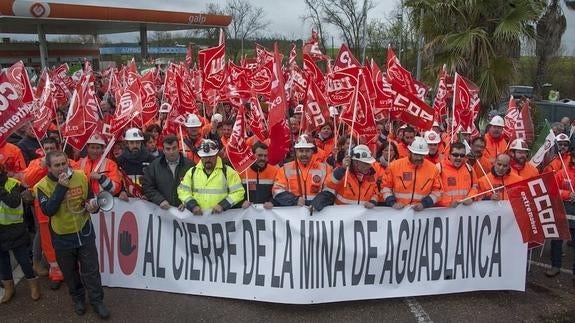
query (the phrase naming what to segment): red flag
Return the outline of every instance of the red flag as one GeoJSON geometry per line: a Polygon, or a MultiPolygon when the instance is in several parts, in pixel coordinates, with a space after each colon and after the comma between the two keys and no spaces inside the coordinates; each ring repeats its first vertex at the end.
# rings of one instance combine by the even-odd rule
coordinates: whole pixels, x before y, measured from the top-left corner
{"type": "Polygon", "coordinates": [[[413,80],[413,83],[416,90],[416,93],[417,97],[423,101],[425,101],[425,98],[427,94],[430,89],[430,87],[421,82],[417,80],[413,80]]]}
{"type": "Polygon", "coordinates": [[[184,65],[188,70],[191,66],[192,62],[193,51],[192,44],[191,41],[188,45],[186,53],[185,62],[184,60],[184,65]]]}
{"type": "Polygon", "coordinates": [[[432,128],[434,117],[434,112],[432,108],[414,94],[406,90],[401,88],[397,90],[394,102],[394,106],[401,111],[400,119],[409,124],[426,131],[432,128]]]}
{"type": "Polygon", "coordinates": [[[509,140],[513,140],[515,137],[515,125],[516,121],[519,116],[519,111],[515,100],[513,96],[511,96],[508,103],[508,107],[507,112],[504,118],[504,122],[505,126],[503,130],[505,137],[509,140]]]}
{"type": "MultiPolygon", "coordinates": [[[[226,92],[225,94],[228,99],[247,99],[250,97],[251,93],[249,80],[251,72],[249,69],[239,66],[230,61],[227,64],[227,73],[226,82],[224,87],[226,92]]],[[[236,104],[241,104],[241,102],[236,102],[236,104]]]]}
{"type": "Polygon", "coordinates": [[[268,129],[267,131],[265,116],[261,108],[260,103],[254,93],[249,99],[248,103],[250,108],[247,112],[247,121],[250,128],[253,134],[261,141],[265,141],[268,137],[268,129]]]}
{"type": "Polygon", "coordinates": [[[470,128],[479,112],[480,105],[479,94],[479,89],[475,84],[456,73],[454,84],[454,109],[453,113],[455,125],[464,129],[470,128]]]}
{"type": "Polygon", "coordinates": [[[529,99],[526,99],[523,104],[519,117],[516,121],[515,127],[516,133],[517,138],[521,138],[525,140],[529,144],[533,143],[535,138],[533,121],[531,117],[530,110],[529,99]]]}
{"type": "Polygon", "coordinates": [[[125,171],[122,168],[118,167],[118,169],[122,178],[124,187],[129,196],[141,199],[146,199],[145,195],[141,186],[135,183],[134,182],[129,175],[127,175],[125,171]]]}
{"type": "Polygon", "coordinates": [[[243,105],[240,105],[229,141],[226,150],[230,162],[238,173],[242,173],[256,161],[256,158],[251,149],[246,142],[246,135],[244,117],[244,109],[243,105]]]}
{"type": "Polygon", "coordinates": [[[296,50],[296,44],[294,43],[292,43],[292,48],[291,48],[288,60],[288,66],[290,69],[297,66],[296,59],[297,55],[296,50]]]}
{"type": "Polygon", "coordinates": [[[329,107],[326,99],[314,82],[307,82],[309,83],[307,94],[304,101],[303,116],[303,122],[305,122],[305,127],[303,127],[307,133],[311,133],[326,124],[329,119],[330,121],[329,107]]]}
{"type": "MultiPolygon", "coordinates": [[[[312,28],[312,34],[310,39],[303,45],[303,49],[302,50],[304,54],[308,55],[314,59],[317,60],[322,60],[330,58],[328,56],[323,54],[320,49],[319,46],[319,37],[318,33],[314,30],[312,28]]],[[[293,62],[295,63],[295,56],[293,62]]],[[[294,52],[295,54],[295,50],[294,48],[294,52]]]]}
{"type": "Polygon", "coordinates": [[[276,165],[285,159],[291,148],[291,135],[289,127],[287,122],[284,118],[274,125],[270,127],[270,142],[268,154],[268,162],[272,165],[276,165]]]}
{"type": "Polygon", "coordinates": [[[0,146],[4,143],[11,134],[33,118],[32,111],[32,104],[23,104],[21,99],[22,97],[19,93],[15,85],[11,83],[5,71],[1,71],[0,74],[0,113],[2,117],[0,123],[0,146]]]}
{"type": "Polygon", "coordinates": [[[21,60],[7,69],[5,74],[7,79],[12,85],[17,92],[20,97],[22,104],[31,104],[34,98],[33,91],[24,65],[21,60]]]}
{"type": "Polygon", "coordinates": [[[399,60],[391,48],[388,48],[387,55],[387,78],[393,89],[397,92],[400,88],[410,92],[410,93],[417,94],[417,90],[415,87],[411,74],[400,64],[399,60]]]}
{"type": "Polygon", "coordinates": [[[140,92],[142,100],[142,119],[143,125],[145,125],[155,118],[158,112],[158,106],[156,96],[156,92],[154,82],[155,73],[151,72],[145,74],[141,79],[141,85],[140,92]]]}
{"type": "MultiPolygon", "coordinates": [[[[372,80],[375,91],[374,110],[374,116],[377,121],[385,119],[390,112],[393,107],[393,103],[395,95],[389,83],[379,67],[372,58],[370,63],[371,75],[372,80]]],[[[398,118],[399,114],[390,117],[394,118],[398,118]]]]}
{"type": "Polygon", "coordinates": [[[41,139],[45,136],[50,125],[52,121],[56,116],[54,101],[54,97],[52,95],[52,90],[54,87],[51,82],[49,77],[46,72],[43,90],[40,96],[36,101],[34,105],[33,116],[34,114],[33,129],[37,138],[41,139]]]}
{"type": "Polygon", "coordinates": [[[142,103],[140,91],[140,86],[139,82],[134,82],[122,91],[120,96],[117,99],[115,112],[111,127],[111,131],[115,136],[119,136],[126,126],[137,116],[141,114],[142,110],[142,103]]]}
{"type": "Polygon", "coordinates": [[[268,123],[269,127],[272,128],[278,123],[286,119],[287,105],[284,84],[283,76],[281,68],[281,60],[277,44],[276,42],[274,45],[274,58],[273,69],[271,77],[271,102],[269,106],[268,123]]]}
{"type": "Polygon", "coordinates": [[[326,86],[326,81],[324,76],[322,72],[317,66],[311,57],[311,56],[304,54],[303,57],[304,58],[303,65],[303,72],[308,75],[310,75],[313,77],[311,79],[316,83],[322,92],[325,90],[326,86]]]}
{"type": "Polygon", "coordinates": [[[559,188],[552,172],[549,172],[535,177],[523,180],[507,186],[506,187],[511,205],[523,238],[523,242],[539,244],[543,244],[545,239],[571,240],[565,209],[563,202],[560,197],[559,188]]]}
{"type": "Polygon", "coordinates": [[[198,64],[202,72],[203,80],[202,87],[204,92],[215,90],[220,90],[224,84],[226,68],[225,55],[225,43],[211,48],[205,49],[198,51],[198,64]]]}
{"type": "Polygon", "coordinates": [[[81,106],[81,97],[77,88],[73,93],[71,99],[70,105],[68,111],[65,124],[62,130],[62,135],[65,137],[78,136],[83,136],[86,132],[87,125],[85,121],[84,110],[81,106]]]}
{"type": "Polygon", "coordinates": [[[440,122],[442,116],[447,114],[448,98],[452,96],[448,88],[448,76],[445,64],[440,73],[439,81],[434,101],[433,106],[435,113],[435,120],[440,122]]]}
{"type": "Polygon", "coordinates": [[[345,106],[340,115],[340,119],[347,123],[358,135],[366,138],[368,143],[375,139],[378,135],[378,131],[374,119],[372,106],[368,96],[368,91],[363,71],[360,72],[358,81],[352,94],[351,104],[345,106]],[[355,117],[355,123],[353,121],[355,117]]]}
{"type": "Polygon", "coordinates": [[[361,65],[357,59],[356,59],[351,51],[346,44],[342,44],[333,66],[333,71],[336,72],[340,70],[352,67],[361,67],[361,65]]]}
{"type": "Polygon", "coordinates": [[[361,68],[358,66],[348,68],[339,70],[328,75],[327,80],[327,97],[331,105],[349,105],[352,99],[353,93],[356,88],[361,68]]]}
{"type": "Polygon", "coordinates": [[[85,126],[84,131],[82,134],[73,136],[66,136],[66,140],[67,144],[68,145],[79,151],[81,151],[84,147],[89,139],[98,129],[99,128],[97,124],[94,124],[90,123],[85,126]]]}
{"type": "MultiPolygon", "coordinates": [[[[275,55],[271,53],[261,45],[256,44],[256,54],[257,66],[255,71],[251,75],[250,81],[250,85],[257,94],[267,96],[265,97],[270,97],[271,90],[272,84],[271,84],[273,76],[274,70],[275,55]]],[[[282,59],[278,58],[280,65],[281,67],[281,60],[282,59]]],[[[280,70],[280,76],[281,74],[281,68],[280,70]]]]}

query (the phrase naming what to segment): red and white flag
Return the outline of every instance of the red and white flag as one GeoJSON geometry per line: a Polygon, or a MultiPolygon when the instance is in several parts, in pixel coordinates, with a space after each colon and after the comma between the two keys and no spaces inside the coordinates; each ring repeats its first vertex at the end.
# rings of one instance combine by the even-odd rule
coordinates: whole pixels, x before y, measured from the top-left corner
{"type": "Polygon", "coordinates": [[[215,47],[201,50],[198,53],[198,64],[203,76],[202,88],[204,92],[213,91],[219,91],[222,87],[224,85],[226,68],[225,51],[225,42],[215,47]]]}
{"type": "Polygon", "coordinates": [[[251,149],[246,142],[246,136],[244,108],[243,105],[240,105],[228,144],[226,151],[230,162],[234,168],[238,173],[242,173],[256,161],[256,158],[251,149]]]}
{"type": "Polygon", "coordinates": [[[14,77],[9,78],[7,74],[10,71],[2,71],[0,74],[0,116],[2,117],[0,123],[0,145],[4,143],[11,134],[33,118],[32,111],[32,104],[23,104],[21,93],[17,88],[18,85],[14,85],[10,80],[14,77]]]}
{"type": "MultiPolygon", "coordinates": [[[[263,95],[267,97],[270,97],[272,89],[272,79],[274,76],[274,67],[275,61],[274,54],[269,52],[266,48],[256,43],[256,59],[257,63],[256,68],[251,75],[250,80],[249,78],[251,88],[259,95],[263,95]]],[[[279,63],[281,67],[281,59],[278,55],[279,63]]],[[[280,68],[280,76],[281,74],[281,70],[280,68]]]]}
{"type": "Polygon", "coordinates": [[[516,101],[512,95],[509,100],[506,114],[504,118],[504,127],[503,131],[505,136],[508,140],[513,140],[515,137],[515,123],[518,118],[519,114],[519,110],[517,106],[516,101]]]}
{"type": "Polygon", "coordinates": [[[519,117],[516,121],[515,126],[516,137],[524,139],[529,144],[533,143],[535,139],[534,126],[533,121],[531,117],[530,110],[529,99],[526,99],[523,104],[519,117]]]}
{"type": "Polygon", "coordinates": [[[303,117],[302,121],[304,124],[302,127],[306,133],[311,133],[318,129],[327,123],[330,118],[329,107],[326,99],[314,82],[308,82],[308,86],[307,95],[304,100],[303,109],[303,117]]]}
{"type": "Polygon", "coordinates": [[[155,73],[151,72],[146,74],[141,78],[140,83],[141,87],[140,88],[142,103],[142,112],[141,116],[143,125],[145,125],[152,121],[156,116],[158,112],[158,105],[156,97],[156,91],[155,87],[154,82],[155,73]]]}
{"type": "Polygon", "coordinates": [[[369,100],[368,89],[363,71],[362,69],[358,76],[357,83],[353,92],[352,93],[352,97],[351,104],[345,105],[341,112],[340,119],[345,122],[360,136],[365,138],[368,143],[377,138],[378,132],[373,114],[373,110],[370,98],[369,100]]]}
{"type": "Polygon", "coordinates": [[[249,99],[248,103],[249,105],[249,109],[246,114],[247,116],[247,122],[253,134],[261,141],[265,141],[268,137],[269,132],[268,132],[266,124],[265,116],[263,112],[259,101],[254,93],[249,99]]]}
{"type": "Polygon", "coordinates": [[[281,60],[277,44],[275,42],[274,47],[273,66],[271,78],[271,92],[269,109],[268,120],[268,124],[270,128],[286,118],[287,108],[288,110],[286,99],[283,76],[281,66],[281,60]]]}
{"type": "Polygon", "coordinates": [[[400,89],[404,89],[404,90],[417,95],[418,93],[413,80],[411,73],[408,71],[401,65],[399,60],[391,48],[390,46],[387,52],[387,79],[391,85],[393,90],[397,91],[400,89]]]}
{"type": "Polygon", "coordinates": [[[532,178],[526,179],[510,185],[506,186],[507,191],[511,205],[523,238],[523,242],[539,245],[546,239],[571,240],[568,222],[563,202],[561,198],[558,186],[552,171],[532,178]]]}
{"type": "Polygon", "coordinates": [[[361,67],[361,63],[357,60],[351,51],[346,44],[342,44],[339,51],[338,55],[335,60],[332,67],[334,72],[344,69],[352,67],[361,67]]]}
{"type": "Polygon", "coordinates": [[[50,79],[48,74],[46,72],[44,83],[43,90],[40,94],[39,98],[35,102],[33,112],[34,117],[33,126],[33,130],[35,134],[38,139],[42,139],[46,134],[49,127],[52,121],[56,117],[54,96],[53,98],[52,94],[52,90],[54,87],[50,79]]]}
{"type": "Polygon", "coordinates": [[[456,73],[454,83],[454,100],[453,113],[455,128],[461,127],[463,129],[467,129],[471,127],[476,118],[479,113],[480,106],[479,89],[475,84],[456,73]]]}
{"type": "Polygon", "coordinates": [[[447,108],[448,110],[448,100],[451,96],[452,98],[452,94],[449,90],[448,84],[448,80],[449,74],[448,76],[446,65],[444,65],[440,73],[439,81],[434,101],[433,106],[435,113],[435,121],[440,122],[442,117],[448,113],[447,108]]]}
{"type": "Polygon", "coordinates": [[[140,91],[140,86],[139,82],[133,82],[132,84],[123,90],[118,98],[117,98],[115,114],[111,126],[111,131],[116,137],[120,136],[124,129],[133,119],[141,114],[142,110],[142,101],[140,91]]]}
{"type": "MultiPolygon", "coordinates": [[[[320,49],[319,46],[319,37],[318,33],[314,30],[312,28],[312,32],[311,37],[303,46],[302,52],[305,54],[309,55],[311,57],[315,60],[322,60],[330,58],[328,56],[323,54],[320,49]]],[[[294,57],[294,61],[295,63],[295,59],[294,57]]]]}

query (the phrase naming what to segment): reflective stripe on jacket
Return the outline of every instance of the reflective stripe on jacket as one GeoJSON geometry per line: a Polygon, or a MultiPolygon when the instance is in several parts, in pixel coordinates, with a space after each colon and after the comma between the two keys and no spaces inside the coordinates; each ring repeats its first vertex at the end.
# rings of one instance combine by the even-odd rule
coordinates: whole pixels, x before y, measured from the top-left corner
{"type": "Polygon", "coordinates": [[[406,204],[413,204],[420,203],[427,195],[431,198],[434,204],[438,201],[441,196],[441,185],[438,170],[434,164],[424,159],[420,166],[415,165],[409,161],[409,156],[392,162],[386,170],[386,174],[382,191],[384,200],[391,196],[395,196],[397,203],[406,204]]]}
{"type": "Polygon", "coordinates": [[[461,167],[455,168],[450,160],[447,159],[437,164],[439,172],[442,190],[443,190],[441,199],[435,204],[438,206],[443,206],[445,207],[450,205],[452,201],[458,201],[470,196],[477,194],[478,190],[478,181],[475,173],[472,167],[464,163],[461,167]]]}
{"type": "MultiPolygon", "coordinates": [[[[0,201],[0,225],[8,225],[13,224],[22,223],[24,219],[23,216],[23,206],[21,200],[19,205],[14,208],[10,207],[2,201],[0,201]]],[[[14,189],[18,189],[20,184],[19,181],[13,178],[8,178],[3,188],[8,192],[10,192],[14,189]]]]}

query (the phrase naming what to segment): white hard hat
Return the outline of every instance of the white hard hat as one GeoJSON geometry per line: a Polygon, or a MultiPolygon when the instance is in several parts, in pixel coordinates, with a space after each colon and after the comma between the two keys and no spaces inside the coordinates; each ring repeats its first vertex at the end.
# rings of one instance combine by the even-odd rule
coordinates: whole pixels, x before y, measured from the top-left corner
{"type": "Polygon", "coordinates": [[[330,117],[334,117],[338,115],[339,115],[339,113],[338,109],[334,106],[329,106],[329,109],[330,117]]]}
{"type": "Polygon", "coordinates": [[[89,144],[99,144],[105,146],[106,144],[105,139],[99,134],[95,133],[90,137],[86,143],[89,144]]]}
{"type": "Polygon", "coordinates": [[[295,144],[294,147],[295,149],[302,148],[315,148],[315,146],[314,139],[310,136],[306,134],[304,134],[300,136],[298,140],[295,144]]]}
{"type": "Polygon", "coordinates": [[[143,141],[144,139],[143,134],[141,130],[137,128],[129,128],[125,133],[124,140],[127,141],[143,141]]]}
{"type": "Polygon", "coordinates": [[[189,114],[184,124],[184,126],[190,128],[201,127],[202,124],[200,120],[196,114],[189,114]]]}
{"type": "Polygon", "coordinates": [[[504,119],[500,116],[497,115],[493,117],[489,123],[489,125],[495,126],[499,126],[504,127],[504,119]]]}
{"type": "Polygon", "coordinates": [[[165,102],[163,103],[162,103],[159,109],[159,113],[169,113],[171,111],[172,107],[171,103],[165,102]]]}
{"type": "Polygon", "coordinates": [[[408,147],[409,151],[415,154],[423,155],[427,155],[429,154],[429,150],[428,145],[424,138],[422,137],[416,136],[413,141],[408,147]]]}
{"type": "Polygon", "coordinates": [[[298,104],[294,109],[294,114],[299,114],[303,113],[303,106],[302,104],[298,104]]]}
{"type": "Polygon", "coordinates": [[[351,159],[366,163],[372,164],[376,161],[372,156],[371,152],[367,146],[362,144],[357,146],[352,149],[351,159]]]}
{"type": "Polygon", "coordinates": [[[511,144],[510,145],[509,150],[516,150],[529,151],[529,149],[528,145],[526,141],[520,138],[516,138],[518,139],[513,140],[511,144]]]}
{"type": "Polygon", "coordinates": [[[217,113],[215,114],[213,114],[211,118],[211,122],[215,121],[215,120],[219,123],[221,123],[223,120],[223,116],[221,114],[217,113]]]}
{"type": "Polygon", "coordinates": [[[441,139],[439,135],[435,131],[431,130],[424,132],[424,138],[428,145],[429,144],[436,144],[440,143],[441,139]]]}
{"type": "Polygon", "coordinates": [[[557,142],[562,141],[568,141],[568,142],[570,141],[569,137],[565,134],[564,133],[560,133],[560,134],[555,137],[557,138],[555,138],[557,142]]]}
{"type": "Polygon", "coordinates": [[[217,155],[219,151],[219,148],[217,143],[209,139],[203,139],[197,153],[199,157],[209,157],[217,155]]]}
{"type": "Polygon", "coordinates": [[[434,121],[432,125],[432,127],[438,127],[439,129],[440,126],[438,122],[436,121],[434,121]]]}

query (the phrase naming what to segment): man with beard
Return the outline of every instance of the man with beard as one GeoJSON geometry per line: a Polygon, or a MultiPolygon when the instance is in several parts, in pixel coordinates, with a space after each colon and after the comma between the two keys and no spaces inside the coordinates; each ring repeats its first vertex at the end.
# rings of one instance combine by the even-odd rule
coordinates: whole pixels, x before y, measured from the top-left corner
{"type": "Polygon", "coordinates": [[[396,209],[401,209],[410,204],[416,212],[433,206],[438,201],[441,196],[441,185],[438,170],[434,164],[424,158],[429,152],[428,145],[423,137],[415,137],[408,148],[409,152],[407,157],[399,159],[391,163],[386,170],[382,191],[385,205],[390,206],[396,209]]]}
{"type": "Polygon", "coordinates": [[[252,151],[256,158],[256,162],[249,167],[242,175],[242,183],[247,193],[246,198],[242,205],[242,208],[247,208],[254,203],[259,204],[263,203],[263,207],[270,210],[273,206],[272,188],[278,170],[278,166],[268,164],[268,146],[261,142],[256,142],[252,147],[252,151]]]}
{"type": "Polygon", "coordinates": [[[182,154],[179,149],[178,138],[174,135],[168,135],[163,140],[162,146],[163,148],[163,156],[152,161],[150,165],[144,168],[144,174],[142,184],[143,191],[148,200],[158,205],[163,209],[168,209],[171,207],[177,207],[182,212],[185,208],[184,204],[178,199],[177,188],[188,170],[193,167],[193,163],[182,154]]]}
{"type": "Polygon", "coordinates": [[[274,199],[279,206],[299,206],[310,205],[311,201],[323,190],[325,180],[328,175],[332,171],[332,167],[323,162],[319,161],[315,156],[316,149],[314,141],[311,136],[305,135],[300,136],[294,147],[296,159],[293,161],[285,164],[278,170],[272,190],[274,199]]]}
{"type": "Polygon", "coordinates": [[[140,129],[136,128],[131,128],[126,131],[124,138],[124,142],[127,143],[118,159],[118,164],[132,180],[136,184],[141,184],[141,176],[143,176],[143,168],[149,165],[154,158],[144,146],[144,136],[140,129]]]}
{"type": "Polygon", "coordinates": [[[397,146],[399,155],[399,158],[403,158],[408,156],[409,152],[409,148],[410,144],[414,141],[415,135],[415,129],[409,126],[406,126],[403,130],[403,136],[401,137],[401,141],[399,142],[397,146]]]}
{"type": "Polygon", "coordinates": [[[512,173],[510,165],[511,159],[509,155],[505,154],[499,154],[497,157],[493,166],[488,174],[480,179],[479,180],[479,192],[482,193],[487,192],[483,199],[488,199],[496,201],[503,200],[508,200],[508,195],[504,188],[505,185],[509,185],[522,180],[520,176],[512,173]]]}
{"type": "Polygon", "coordinates": [[[343,167],[338,167],[328,176],[323,191],[314,198],[311,204],[315,210],[320,211],[326,206],[334,204],[339,205],[356,205],[360,204],[369,209],[373,208],[377,202],[377,196],[376,171],[372,166],[376,161],[372,156],[369,148],[365,145],[358,145],[352,149],[351,156],[346,156],[343,161],[343,167]],[[349,167],[347,184],[344,178],[349,167]]]}
{"type": "Polygon", "coordinates": [[[223,164],[222,160],[218,155],[219,149],[216,143],[209,139],[204,139],[201,145],[197,150],[201,160],[199,164],[189,169],[182,180],[177,190],[178,196],[187,209],[195,215],[203,215],[204,210],[211,210],[212,214],[219,214],[237,204],[243,200],[245,192],[239,174],[232,168],[223,164]]]}
{"type": "Polygon", "coordinates": [[[449,207],[455,207],[462,203],[469,206],[474,200],[465,198],[477,194],[478,188],[478,181],[472,167],[465,163],[465,146],[461,143],[457,142],[450,145],[450,152],[448,158],[443,160],[435,166],[438,168],[443,192],[442,198],[437,202],[436,206],[449,207]]]}
{"type": "Polygon", "coordinates": [[[525,179],[537,176],[539,172],[536,167],[531,164],[527,162],[529,151],[528,144],[522,139],[519,138],[512,141],[509,148],[509,155],[511,158],[511,172],[525,179]]]}

